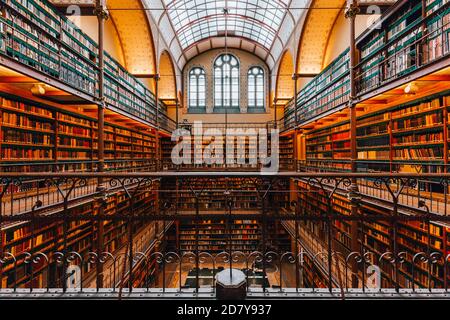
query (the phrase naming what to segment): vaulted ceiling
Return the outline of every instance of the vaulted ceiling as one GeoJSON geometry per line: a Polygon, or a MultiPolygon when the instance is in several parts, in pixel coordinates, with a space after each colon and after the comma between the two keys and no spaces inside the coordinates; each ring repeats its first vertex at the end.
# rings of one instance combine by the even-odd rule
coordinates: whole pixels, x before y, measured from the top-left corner
{"type": "Polygon", "coordinates": [[[272,68],[280,57],[296,24],[301,17],[309,0],[176,0],[142,0],[154,19],[178,66],[182,69],[186,62],[195,56],[210,49],[223,47],[238,48],[255,54],[267,62],[268,66],[272,68]]]}

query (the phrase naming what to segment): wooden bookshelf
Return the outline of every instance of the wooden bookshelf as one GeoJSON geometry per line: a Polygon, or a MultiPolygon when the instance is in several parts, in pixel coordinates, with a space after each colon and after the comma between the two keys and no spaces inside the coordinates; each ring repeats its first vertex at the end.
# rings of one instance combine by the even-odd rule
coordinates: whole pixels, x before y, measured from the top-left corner
{"type": "MultiPolygon", "coordinates": [[[[23,166],[22,170],[30,170],[34,163],[68,162],[72,161],[83,162],[95,161],[97,159],[98,137],[96,119],[28,101],[18,98],[0,98],[0,138],[1,158],[0,163],[17,164],[29,163],[29,166],[23,166]]],[[[155,159],[156,155],[156,134],[154,130],[140,131],[125,128],[112,123],[105,123],[105,159],[110,160],[128,160],[122,164],[124,169],[140,165],[139,161],[155,159]]],[[[87,166],[80,164],[73,169],[86,170],[87,166]]]]}
{"type": "MultiPolygon", "coordinates": [[[[444,136],[448,136],[448,115],[447,111],[450,105],[448,93],[443,93],[426,97],[404,104],[373,112],[368,112],[357,117],[357,138],[358,170],[363,171],[383,171],[416,172],[415,165],[434,163],[436,165],[433,170],[430,166],[424,165],[422,170],[439,172],[439,165],[447,163],[448,155],[444,155],[445,145],[449,143],[444,140],[444,136]]],[[[349,170],[348,166],[338,164],[344,161],[350,162],[350,141],[349,122],[345,121],[309,131],[306,135],[306,154],[307,166],[328,168],[334,171],[349,170]]]]}
{"type": "MultiPolygon", "coordinates": [[[[430,240],[432,252],[437,252],[445,256],[447,250],[444,245],[448,238],[446,233],[448,227],[441,224],[412,221],[400,221],[398,228],[398,240],[399,250],[408,253],[405,264],[400,267],[401,279],[401,285],[406,288],[410,288],[413,280],[411,270],[413,256],[419,252],[427,252],[428,242],[428,228],[430,228],[430,240]]],[[[365,251],[373,252],[379,256],[392,250],[392,226],[386,221],[367,221],[359,225],[358,238],[365,251]]],[[[302,207],[310,214],[317,214],[324,215],[327,211],[327,198],[321,193],[319,188],[314,187],[305,182],[300,181],[296,183],[301,191],[299,199],[302,207]]],[[[349,222],[337,220],[333,222],[335,248],[346,256],[351,252],[351,227],[349,222]]],[[[322,223],[309,221],[301,224],[308,232],[327,244],[326,224],[322,223]]],[[[332,210],[336,215],[350,215],[350,203],[347,198],[336,194],[332,199],[332,210]]],[[[433,266],[432,275],[433,287],[440,288],[444,287],[443,264],[439,263],[433,266]]],[[[365,203],[360,207],[360,214],[369,215],[389,215],[385,208],[365,203]]],[[[428,270],[426,265],[421,266],[416,263],[415,280],[416,285],[428,287],[427,279],[428,270]]],[[[389,268],[384,270],[383,283],[388,287],[389,272],[389,268]]]]}
{"type": "MultiPolygon", "coordinates": [[[[64,228],[62,221],[48,223],[36,223],[26,222],[2,226],[2,241],[4,251],[14,254],[17,259],[16,269],[20,271],[14,276],[14,263],[3,265],[2,282],[6,287],[12,287],[16,279],[18,286],[29,285],[30,274],[29,265],[25,260],[25,253],[39,253],[49,254],[66,250],[76,252],[83,256],[93,248],[97,238],[97,229],[90,219],[69,222],[64,228]]],[[[126,244],[128,237],[128,224],[123,221],[104,221],[104,251],[114,253],[126,244]]],[[[137,195],[134,204],[134,215],[147,214],[156,208],[157,197],[154,187],[148,187],[137,195]]],[[[107,215],[126,214],[130,212],[130,202],[125,193],[121,192],[109,196],[107,202],[104,213],[107,215]]],[[[45,287],[50,266],[46,265],[39,266],[33,265],[35,279],[40,287],[45,287]]],[[[69,214],[83,215],[96,210],[94,198],[89,202],[69,209],[69,214]]],[[[132,226],[134,235],[143,228],[152,228],[151,223],[142,223],[135,221],[132,226]]],[[[51,261],[52,266],[55,261],[51,261]]]]}

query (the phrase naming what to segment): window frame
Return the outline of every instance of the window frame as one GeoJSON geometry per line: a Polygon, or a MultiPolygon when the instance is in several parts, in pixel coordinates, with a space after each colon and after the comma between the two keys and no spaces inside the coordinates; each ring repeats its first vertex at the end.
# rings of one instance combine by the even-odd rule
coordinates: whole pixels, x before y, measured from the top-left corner
{"type": "Polygon", "coordinates": [[[226,112],[233,113],[240,109],[241,92],[240,83],[240,73],[241,65],[239,60],[234,54],[228,53],[222,53],[214,59],[212,68],[213,70],[213,109],[215,113],[224,113],[226,112]],[[228,73],[230,77],[228,81],[229,88],[229,92],[226,92],[226,87],[224,85],[227,79],[224,73],[224,66],[228,64],[230,67],[228,73]],[[220,69],[221,74],[220,79],[220,104],[218,103],[217,92],[217,81],[220,77],[217,77],[217,69],[220,69]],[[223,61],[221,65],[217,65],[219,60],[226,56],[232,57],[229,62],[223,61]],[[229,94],[229,105],[224,105],[224,99],[225,93],[229,94]],[[233,87],[235,86],[237,90],[237,99],[233,99],[233,87]],[[231,66],[231,59],[236,59],[236,66],[231,66]],[[237,76],[233,78],[233,70],[237,70],[237,76]],[[232,103],[236,100],[236,104],[232,103]],[[233,81],[236,80],[236,83],[233,81]]]}
{"type": "Polygon", "coordinates": [[[204,68],[199,66],[194,66],[189,70],[188,79],[188,110],[206,110],[206,96],[207,88],[206,73],[204,68]],[[200,106],[200,79],[203,75],[204,81],[203,87],[204,95],[204,104],[200,106]],[[194,81],[196,82],[196,90],[194,93],[192,90],[192,85],[191,87],[193,77],[195,77],[194,81]],[[196,104],[194,107],[191,103],[192,99],[192,94],[195,94],[196,98],[195,97],[196,104]],[[200,74],[195,74],[195,70],[200,70],[200,74]]]}
{"type": "Polygon", "coordinates": [[[258,65],[254,65],[249,67],[247,74],[247,107],[248,111],[255,110],[259,111],[262,110],[266,111],[266,81],[265,72],[264,68],[258,65]],[[260,87],[262,90],[262,105],[258,105],[258,93],[261,91],[258,91],[258,76],[262,75],[262,83],[260,87]],[[250,93],[251,77],[253,78],[252,80],[254,87],[254,92],[250,93]],[[254,69],[258,69],[259,73],[255,75],[253,72],[254,69]],[[253,100],[254,104],[251,104],[251,100],[253,100]],[[252,93],[253,97],[250,97],[252,93]]]}

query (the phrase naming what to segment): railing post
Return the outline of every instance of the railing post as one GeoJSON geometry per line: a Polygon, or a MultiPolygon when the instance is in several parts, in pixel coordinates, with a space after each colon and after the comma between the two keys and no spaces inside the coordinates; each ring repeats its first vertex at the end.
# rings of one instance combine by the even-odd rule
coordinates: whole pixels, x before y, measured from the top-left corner
{"type": "Polygon", "coordinates": [[[394,258],[393,256],[394,270],[394,279],[390,279],[393,280],[395,287],[396,292],[399,292],[398,275],[399,275],[398,264],[398,258],[399,253],[398,246],[398,221],[397,217],[398,213],[398,198],[394,196],[393,201],[393,206],[392,227],[392,240],[391,240],[393,252],[394,258]]]}

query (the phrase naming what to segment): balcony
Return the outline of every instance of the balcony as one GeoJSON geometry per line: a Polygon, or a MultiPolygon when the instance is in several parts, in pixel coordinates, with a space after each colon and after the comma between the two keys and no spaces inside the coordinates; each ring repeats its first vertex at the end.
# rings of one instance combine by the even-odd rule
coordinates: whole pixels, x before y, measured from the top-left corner
{"type": "MultiPolygon", "coordinates": [[[[409,197],[416,200],[407,207],[402,192],[413,187],[417,179],[447,183],[448,174],[375,174],[281,172],[277,175],[254,172],[155,172],[143,173],[1,173],[2,208],[15,198],[19,187],[31,181],[37,186],[46,185],[53,188],[50,192],[60,194],[58,210],[36,204],[27,211],[2,211],[0,217],[5,232],[18,224],[31,223],[31,231],[37,239],[30,248],[10,244],[2,253],[0,261],[1,272],[9,277],[2,284],[0,294],[1,298],[59,298],[102,297],[106,299],[127,298],[215,298],[215,274],[230,267],[245,271],[248,298],[328,298],[332,299],[385,298],[450,298],[448,288],[450,255],[448,255],[446,232],[450,217],[447,212],[447,199],[438,212],[432,211],[417,193],[410,192],[409,197]],[[114,251],[105,250],[97,251],[91,246],[81,252],[72,248],[73,227],[83,221],[91,221],[93,226],[110,221],[122,221],[129,233],[125,242],[114,251]],[[224,231],[231,226],[230,221],[241,220],[255,221],[259,229],[256,250],[246,252],[238,248],[232,232],[226,233],[217,250],[202,250],[206,240],[198,222],[206,220],[221,224],[224,231]],[[100,214],[95,211],[78,213],[72,209],[80,205],[71,196],[80,186],[94,206],[117,194],[123,194],[129,203],[119,213],[100,214]],[[171,240],[170,227],[194,220],[192,249],[188,250],[171,240]],[[41,234],[43,226],[58,223],[68,231],[52,239],[56,246],[42,246],[41,234]],[[349,247],[345,230],[353,223],[359,235],[357,248],[349,247]],[[158,192],[161,200],[150,207],[140,203],[140,195],[158,192]],[[292,241],[288,248],[280,243],[280,232],[271,230],[279,223],[289,234],[292,241]],[[360,196],[348,192],[353,178],[360,186],[360,196]],[[393,233],[382,249],[372,241],[384,241],[384,233],[393,233]],[[356,216],[336,210],[352,206],[359,212],[356,216]],[[135,224],[149,226],[141,231],[130,232],[135,224]],[[370,192],[376,187],[383,191],[378,198],[370,192]],[[98,178],[104,179],[104,188],[96,188],[98,178]],[[347,204],[338,204],[335,199],[348,200],[347,204]],[[367,207],[375,207],[376,211],[367,212],[367,207]],[[296,182],[293,190],[289,188],[290,182],[296,182]],[[103,281],[93,281],[101,275],[103,281]]],[[[35,200],[45,201],[49,194],[47,190],[40,189],[35,200]]]]}
{"type": "MultiPolygon", "coordinates": [[[[98,95],[98,45],[70,21],[50,5],[43,5],[39,3],[30,2],[27,7],[15,0],[7,0],[0,3],[0,31],[0,55],[2,59],[1,64],[11,69],[51,85],[77,97],[80,103],[96,103],[98,95]],[[41,19],[42,15],[49,19],[41,19]]],[[[155,127],[171,132],[175,128],[175,124],[166,116],[167,108],[160,100],[157,111],[156,104],[156,99],[153,93],[145,87],[143,83],[129,73],[116,61],[105,52],[105,95],[108,108],[123,115],[137,119],[155,127]]]]}
{"type": "MultiPolygon", "coordinates": [[[[450,4],[439,1],[435,1],[427,7],[426,16],[421,18],[421,6],[420,1],[403,2],[402,7],[395,7],[394,13],[381,17],[381,29],[370,29],[357,40],[357,44],[361,57],[356,67],[356,102],[362,102],[380,94],[385,91],[390,90],[448,66],[448,60],[450,52],[450,4]],[[396,25],[394,21],[405,23],[405,27],[400,31],[391,30],[391,25],[396,25]]],[[[299,92],[294,106],[294,99],[285,107],[284,126],[286,130],[308,123],[316,119],[343,109],[348,104],[350,92],[349,48],[299,92]]]]}

